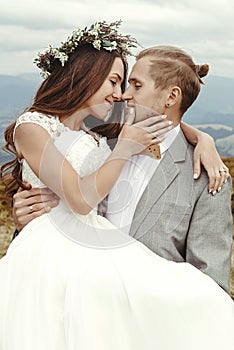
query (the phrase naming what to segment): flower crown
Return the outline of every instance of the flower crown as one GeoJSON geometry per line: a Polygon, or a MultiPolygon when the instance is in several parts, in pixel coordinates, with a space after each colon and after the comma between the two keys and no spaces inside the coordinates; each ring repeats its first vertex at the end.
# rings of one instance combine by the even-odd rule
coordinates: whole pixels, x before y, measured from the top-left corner
{"type": "Polygon", "coordinates": [[[125,58],[128,55],[132,55],[130,49],[132,48],[136,48],[138,44],[135,38],[134,38],[129,35],[123,35],[118,33],[118,29],[122,21],[111,22],[113,23],[107,24],[105,21],[93,23],[89,28],[86,27],[82,30],[79,28],[74,31],[73,32],[71,37],[68,37],[66,41],[61,43],[62,44],[59,48],[54,48],[50,45],[48,49],[43,53],[39,53],[37,58],[33,62],[42,70],[40,74],[43,78],[47,78],[54,68],[54,62],[58,59],[63,67],[68,60],[70,54],[74,52],[76,48],[83,45],[88,43],[92,44],[94,48],[98,50],[103,49],[109,51],[116,50],[119,54],[125,58]]]}

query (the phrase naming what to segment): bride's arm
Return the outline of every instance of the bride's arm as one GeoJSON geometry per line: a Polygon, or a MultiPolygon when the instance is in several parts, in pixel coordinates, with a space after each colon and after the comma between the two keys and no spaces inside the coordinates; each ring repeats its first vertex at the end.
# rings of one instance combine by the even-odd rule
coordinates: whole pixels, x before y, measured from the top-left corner
{"type": "Polygon", "coordinates": [[[47,132],[40,126],[29,123],[17,126],[15,137],[15,143],[17,148],[18,154],[25,159],[38,178],[47,186],[61,198],[65,200],[71,208],[74,211],[84,215],[88,214],[93,207],[108,193],[116,180],[127,158],[129,158],[129,154],[121,147],[121,143],[117,146],[103,166],[97,172],[86,177],[80,177],[75,170],[62,154],[58,150],[55,146],[53,141],[47,132]],[[112,175],[108,177],[108,173],[112,175]]]}
{"type": "MultiPolygon", "coordinates": [[[[65,200],[71,208],[74,211],[84,215],[88,214],[110,191],[117,179],[127,159],[132,155],[140,152],[145,148],[152,143],[152,134],[146,131],[147,127],[160,117],[152,117],[150,123],[150,119],[138,123],[134,125],[125,124],[118,138],[117,144],[109,157],[101,167],[94,173],[84,177],[80,177],[71,165],[55,146],[53,141],[47,132],[40,126],[35,124],[29,123],[22,124],[17,127],[15,135],[15,142],[18,154],[26,160],[36,175],[47,186],[61,198],[65,200]]],[[[166,131],[171,128],[168,121],[165,120],[155,124],[155,129],[160,129],[164,125],[166,131]]]]}
{"type": "Polygon", "coordinates": [[[203,165],[207,172],[209,179],[209,185],[208,190],[213,194],[220,190],[222,186],[226,181],[229,175],[229,171],[227,167],[223,162],[217,151],[213,138],[209,135],[181,121],[181,127],[184,134],[188,141],[195,146],[194,155],[194,177],[195,179],[199,178],[201,171],[201,165],[203,165]]]}

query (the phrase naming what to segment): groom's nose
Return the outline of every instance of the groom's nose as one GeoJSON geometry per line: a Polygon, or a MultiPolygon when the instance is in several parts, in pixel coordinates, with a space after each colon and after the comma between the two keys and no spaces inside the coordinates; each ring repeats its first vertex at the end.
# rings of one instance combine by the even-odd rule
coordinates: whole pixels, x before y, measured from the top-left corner
{"type": "Polygon", "coordinates": [[[133,99],[133,97],[129,90],[129,89],[128,87],[122,95],[122,100],[127,101],[129,101],[133,99]]]}

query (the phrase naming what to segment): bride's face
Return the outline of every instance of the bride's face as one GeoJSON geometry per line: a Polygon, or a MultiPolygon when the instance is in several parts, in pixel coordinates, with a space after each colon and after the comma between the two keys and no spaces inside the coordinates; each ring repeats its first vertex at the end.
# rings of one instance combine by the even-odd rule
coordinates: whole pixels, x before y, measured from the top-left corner
{"type": "Polygon", "coordinates": [[[124,78],[124,66],[122,61],[120,58],[116,58],[107,77],[104,82],[100,88],[86,103],[86,105],[91,115],[99,119],[104,120],[107,115],[111,110],[115,101],[121,100],[122,97],[121,84],[124,78]]]}

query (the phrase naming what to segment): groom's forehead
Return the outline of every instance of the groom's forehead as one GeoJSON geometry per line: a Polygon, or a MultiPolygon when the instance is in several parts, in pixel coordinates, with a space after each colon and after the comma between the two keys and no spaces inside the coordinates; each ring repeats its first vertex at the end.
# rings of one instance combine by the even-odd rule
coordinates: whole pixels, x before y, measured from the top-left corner
{"type": "Polygon", "coordinates": [[[129,80],[140,80],[146,78],[148,79],[150,76],[149,72],[150,66],[150,61],[149,57],[143,57],[136,62],[132,68],[132,69],[129,76],[129,80]]]}

